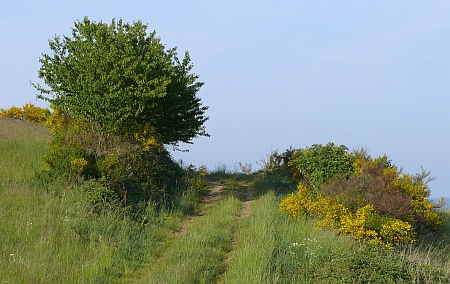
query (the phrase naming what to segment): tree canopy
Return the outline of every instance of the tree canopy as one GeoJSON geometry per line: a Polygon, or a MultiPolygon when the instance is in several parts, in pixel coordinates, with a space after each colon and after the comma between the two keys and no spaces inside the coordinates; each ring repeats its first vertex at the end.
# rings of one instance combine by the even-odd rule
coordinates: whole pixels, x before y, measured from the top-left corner
{"type": "Polygon", "coordinates": [[[36,84],[32,84],[40,93],[38,97],[75,116],[81,116],[89,122],[96,123],[103,132],[115,135],[125,136],[151,128],[160,143],[176,145],[180,142],[190,143],[193,138],[208,135],[203,127],[208,118],[205,113],[208,107],[202,105],[197,93],[204,83],[198,81],[198,76],[191,72],[193,66],[190,62],[190,54],[186,51],[182,60],[178,59],[176,47],[168,49],[162,44],[160,38],[156,36],[156,32],[146,33],[147,26],[140,21],[129,23],[113,20],[110,25],[100,22],[93,22],[86,17],[81,21],[76,21],[71,36],[56,36],[48,41],[53,54],[42,54],[40,61],[41,65],[37,76],[44,81],[47,87],[36,84]]]}

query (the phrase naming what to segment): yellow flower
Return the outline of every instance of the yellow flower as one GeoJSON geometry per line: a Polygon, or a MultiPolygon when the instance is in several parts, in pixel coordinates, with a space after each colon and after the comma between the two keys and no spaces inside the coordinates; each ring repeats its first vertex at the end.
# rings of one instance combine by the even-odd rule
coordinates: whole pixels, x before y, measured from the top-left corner
{"type": "Polygon", "coordinates": [[[72,168],[78,173],[81,173],[84,169],[88,163],[84,158],[78,158],[71,161],[72,168]]]}
{"type": "Polygon", "coordinates": [[[143,151],[149,151],[154,148],[158,146],[159,144],[155,136],[156,131],[155,131],[154,127],[153,127],[148,124],[142,129],[142,131],[138,133],[135,133],[134,136],[135,140],[141,143],[143,151]]]}
{"type": "Polygon", "coordinates": [[[407,222],[399,220],[394,219],[389,221],[382,225],[382,230],[381,228],[380,234],[383,240],[387,243],[394,245],[406,244],[410,244],[415,243],[415,234],[411,225],[407,222]]]}

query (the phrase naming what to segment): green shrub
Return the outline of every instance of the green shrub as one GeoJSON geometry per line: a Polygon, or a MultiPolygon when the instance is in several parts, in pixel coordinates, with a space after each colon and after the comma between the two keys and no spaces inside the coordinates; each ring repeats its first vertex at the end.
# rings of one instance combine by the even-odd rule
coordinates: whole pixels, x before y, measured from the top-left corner
{"type": "Polygon", "coordinates": [[[127,136],[120,136],[108,135],[102,132],[99,125],[89,123],[81,117],[75,117],[53,106],[54,110],[46,124],[53,132],[53,140],[50,144],[50,152],[44,159],[47,174],[50,178],[63,175],[72,180],[80,178],[89,179],[103,178],[104,183],[120,195],[125,205],[147,200],[161,201],[177,194],[177,182],[184,176],[184,171],[178,164],[174,162],[165,147],[158,143],[151,131],[145,131],[127,136]]]}
{"type": "Polygon", "coordinates": [[[310,147],[307,147],[303,149],[299,149],[291,156],[289,163],[295,179],[309,185],[315,189],[319,189],[321,185],[329,181],[336,176],[340,174],[344,174],[347,177],[353,173],[353,167],[354,157],[347,152],[348,148],[343,145],[337,146],[330,142],[324,146],[319,144],[315,144],[310,147]]]}
{"type": "Polygon", "coordinates": [[[276,150],[272,151],[270,155],[267,156],[267,160],[263,159],[261,159],[261,163],[262,171],[268,173],[281,172],[289,175],[290,173],[289,163],[296,152],[297,150],[290,146],[290,148],[286,149],[284,152],[280,153],[276,150]]]}

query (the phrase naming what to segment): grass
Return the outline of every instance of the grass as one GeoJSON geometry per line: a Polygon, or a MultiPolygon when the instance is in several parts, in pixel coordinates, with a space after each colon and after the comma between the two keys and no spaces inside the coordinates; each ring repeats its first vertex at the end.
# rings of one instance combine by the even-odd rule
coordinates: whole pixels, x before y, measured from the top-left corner
{"type": "Polygon", "coordinates": [[[98,182],[86,182],[79,184],[69,184],[65,181],[55,181],[44,186],[37,178],[36,174],[42,167],[41,158],[47,151],[48,131],[42,125],[19,122],[8,119],[0,119],[0,220],[0,282],[5,283],[108,283],[122,281],[134,277],[136,273],[147,260],[158,256],[165,249],[167,237],[178,225],[183,215],[179,213],[168,215],[162,211],[156,212],[152,206],[148,206],[144,215],[145,222],[138,222],[125,217],[119,206],[115,207],[101,202],[94,203],[92,194],[107,190],[98,182]],[[103,206],[102,210],[98,210],[98,205],[103,206]]]}
{"type": "Polygon", "coordinates": [[[252,207],[252,211],[246,221],[241,225],[240,230],[237,234],[237,240],[238,244],[235,250],[231,254],[231,262],[222,280],[225,283],[263,283],[269,276],[271,263],[274,252],[276,248],[276,224],[275,220],[278,219],[276,208],[273,195],[266,195],[255,201],[252,207]]]}
{"type": "Polygon", "coordinates": [[[3,191],[12,189],[12,187],[20,186],[21,187],[34,186],[35,180],[34,172],[42,166],[41,158],[47,150],[46,144],[49,140],[48,131],[38,124],[28,123],[17,121],[10,119],[2,118],[0,121],[0,146],[1,160],[0,175],[3,179],[0,179],[0,190],[3,191]]]}
{"type": "Polygon", "coordinates": [[[237,234],[237,245],[232,254],[232,260],[222,279],[221,283],[446,283],[450,282],[449,257],[450,253],[448,245],[438,246],[425,242],[419,245],[410,246],[394,249],[387,249],[381,246],[365,244],[327,230],[317,230],[314,225],[316,220],[305,218],[295,221],[290,221],[278,213],[277,206],[282,197],[270,192],[254,201],[249,218],[242,224],[237,234]]]}
{"type": "Polygon", "coordinates": [[[108,194],[108,189],[95,181],[72,184],[58,180],[44,186],[35,175],[42,167],[41,158],[47,152],[48,131],[40,125],[0,118],[0,236],[0,282],[5,283],[298,283],[450,283],[450,209],[442,209],[438,212],[447,219],[438,233],[421,237],[416,245],[390,249],[358,242],[330,231],[315,229],[315,220],[308,218],[290,221],[278,212],[278,203],[293,186],[284,179],[259,173],[247,175],[231,172],[224,167],[208,176],[209,180],[222,181],[225,185],[224,191],[230,196],[213,204],[202,217],[197,218],[181,232],[175,234],[185,217],[184,213],[196,211],[192,204],[198,201],[198,196],[188,192],[183,197],[180,211],[155,210],[151,204],[145,206],[140,219],[131,219],[120,207],[102,200],[102,194],[108,194]],[[238,212],[250,189],[254,198],[249,215],[241,216],[238,212]]]}
{"type": "Polygon", "coordinates": [[[173,243],[168,250],[145,277],[142,283],[215,283],[216,279],[224,272],[225,266],[223,261],[226,254],[230,249],[232,239],[238,212],[241,202],[234,198],[230,197],[215,203],[202,218],[189,227],[177,238],[173,240],[173,243]]]}
{"type": "Polygon", "coordinates": [[[237,234],[237,247],[232,253],[232,260],[221,282],[226,283],[305,283],[310,280],[315,282],[310,273],[317,269],[318,261],[324,253],[330,251],[331,244],[339,244],[335,248],[342,250],[348,249],[342,246],[349,241],[342,238],[337,238],[332,234],[314,230],[314,224],[312,220],[303,220],[299,222],[289,221],[279,214],[277,206],[281,198],[270,191],[256,200],[252,206],[252,211],[247,219],[241,225],[241,229],[237,234]]]}

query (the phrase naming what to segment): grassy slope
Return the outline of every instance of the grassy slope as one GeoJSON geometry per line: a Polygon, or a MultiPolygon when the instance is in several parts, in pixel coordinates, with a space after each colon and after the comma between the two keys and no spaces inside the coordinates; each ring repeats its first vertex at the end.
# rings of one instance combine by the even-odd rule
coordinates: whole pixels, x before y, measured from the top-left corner
{"type": "Polygon", "coordinates": [[[7,119],[0,119],[0,217],[1,221],[0,226],[0,257],[0,280],[5,281],[12,279],[19,281],[16,276],[25,274],[29,271],[31,275],[37,274],[38,267],[32,268],[30,262],[37,262],[38,258],[32,260],[28,257],[42,246],[43,237],[47,234],[48,220],[40,214],[45,211],[45,204],[49,202],[49,197],[36,191],[37,185],[34,179],[33,170],[39,168],[41,157],[46,150],[45,143],[48,139],[46,130],[40,125],[18,122],[7,119]]]}
{"type": "Polygon", "coordinates": [[[86,245],[79,240],[71,228],[73,222],[67,218],[68,208],[76,209],[67,203],[70,199],[55,197],[45,191],[36,180],[35,173],[42,166],[41,159],[47,150],[48,132],[41,125],[21,122],[5,119],[0,119],[0,151],[1,155],[0,164],[0,217],[2,221],[0,225],[0,256],[0,281],[19,283],[72,282],[89,279],[89,275],[96,275],[91,272],[89,262],[95,262],[97,253],[91,247],[91,252],[86,249],[86,245]]]}
{"type": "Polygon", "coordinates": [[[47,150],[48,132],[41,125],[18,122],[6,119],[0,119],[0,236],[0,282],[11,283],[92,283],[113,282],[132,276],[142,263],[162,250],[167,236],[180,219],[175,216],[166,222],[163,213],[154,212],[149,207],[146,218],[149,222],[145,225],[124,219],[121,210],[111,210],[100,214],[94,214],[87,189],[99,187],[94,183],[86,183],[83,188],[69,187],[64,183],[55,182],[50,188],[44,188],[36,179],[35,171],[42,169],[41,159],[47,150]]]}
{"type": "MultiPolygon", "coordinates": [[[[148,210],[149,225],[143,226],[123,219],[119,212],[112,211],[100,216],[93,215],[84,190],[59,188],[56,196],[38,183],[34,174],[41,166],[41,156],[46,153],[47,131],[38,125],[0,119],[0,267],[0,281],[12,283],[103,283],[130,282],[157,283],[161,281],[176,283],[214,283],[217,279],[223,283],[450,283],[450,252],[448,239],[437,237],[424,238],[419,245],[395,250],[388,250],[359,243],[327,231],[315,230],[313,220],[289,221],[278,213],[278,204],[283,196],[266,191],[270,184],[261,182],[261,176],[235,177],[225,174],[220,179],[227,179],[232,195],[239,197],[240,183],[264,184],[264,188],[255,189],[261,196],[254,201],[249,217],[237,218],[236,214],[241,202],[234,198],[229,198],[213,206],[209,212],[185,232],[172,241],[167,242],[169,233],[181,219],[148,210]],[[231,247],[231,239],[237,240],[237,244],[231,247]],[[139,270],[143,263],[147,263],[147,268],[139,270]],[[228,266],[223,262],[227,252],[228,266]]],[[[444,225],[441,234],[450,235],[450,224],[448,220],[444,225]]],[[[450,210],[442,212],[450,219],[450,210]]]]}

